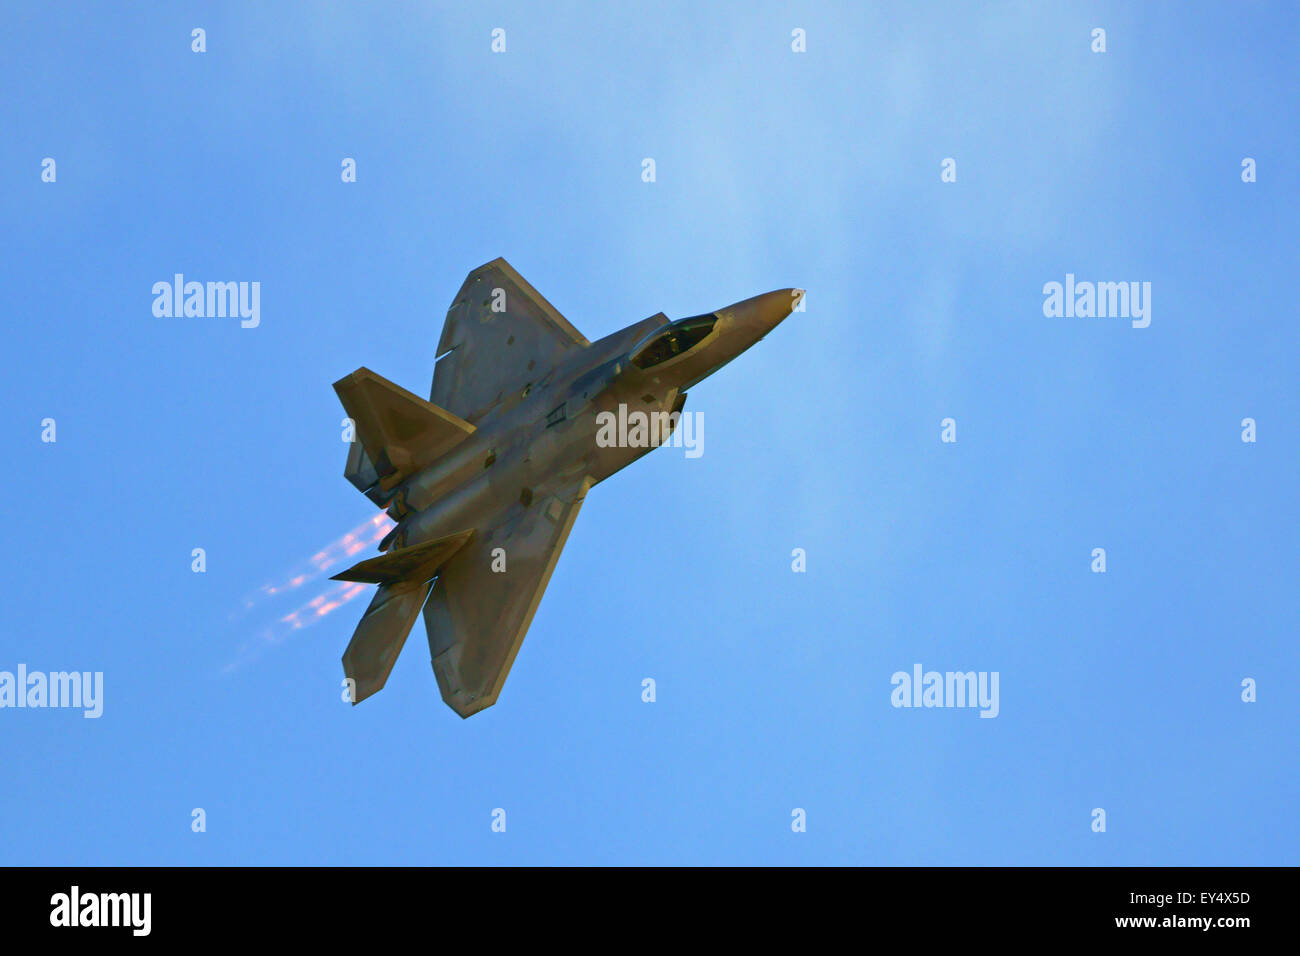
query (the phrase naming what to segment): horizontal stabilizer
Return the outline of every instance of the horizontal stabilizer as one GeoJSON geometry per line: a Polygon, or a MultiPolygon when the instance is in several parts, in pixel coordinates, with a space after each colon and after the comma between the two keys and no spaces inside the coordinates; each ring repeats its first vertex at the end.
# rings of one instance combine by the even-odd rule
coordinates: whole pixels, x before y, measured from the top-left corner
{"type": "Polygon", "coordinates": [[[386,553],[363,561],[331,578],[335,580],[365,583],[392,584],[403,581],[428,582],[446,562],[469,541],[473,534],[473,529],[408,547],[397,548],[386,553]]]}
{"type": "Polygon", "coordinates": [[[418,583],[404,582],[380,587],[360,622],[342,658],[346,677],[353,682],[352,701],[354,705],[383,688],[402,649],[413,624],[431,588],[429,581],[418,583]]]}
{"type": "Polygon", "coordinates": [[[351,448],[345,476],[364,491],[376,484],[389,490],[414,471],[438,459],[474,432],[475,427],[452,413],[400,387],[363,367],[335,383],[334,388],[348,415],[355,424],[355,438],[361,449],[351,448]]]}

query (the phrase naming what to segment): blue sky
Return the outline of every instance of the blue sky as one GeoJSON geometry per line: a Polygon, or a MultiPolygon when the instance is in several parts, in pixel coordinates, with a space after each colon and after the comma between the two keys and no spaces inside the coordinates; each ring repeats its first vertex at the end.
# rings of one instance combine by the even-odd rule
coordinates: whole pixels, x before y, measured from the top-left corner
{"type": "Polygon", "coordinates": [[[7,480],[0,669],[103,671],[104,711],[0,709],[0,862],[54,864],[1297,864],[1297,611],[1296,18],[1290,5],[354,4],[7,5],[0,30],[3,334],[7,480]],[[419,623],[384,692],[353,709],[340,702],[341,658],[365,598],[273,643],[261,637],[298,599],[242,603],[374,513],[345,480],[334,381],[360,365],[426,395],[443,314],[467,272],[500,254],[592,340],[656,312],[691,316],[776,287],[808,288],[807,308],[690,394],[707,425],[702,458],[663,448],[591,491],[497,706],[463,722],[440,702],[419,623]],[[151,286],[180,272],[193,279],[261,282],[261,322],[153,316],[151,286]],[[999,672],[1000,712],[891,707],[891,674],[924,669],[999,672]],[[1151,323],[1043,316],[1043,284],[1078,279],[1151,282],[1151,323]],[[356,158],[357,183],[340,182],[342,158],[356,158]],[[1258,182],[1242,183],[1242,158],[1257,160],[1258,182]],[[1106,574],[1089,570],[1095,547],[1107,549],[1106,574]],[[807,572],[791,572],[791,549],[806,549],[807,572]],[[1107,30],[1107,52],[1091,52],[1093,27],[1107,30]],[[940,442],[940,420],[952,417],[958,441],[940,442]],[[806,30],[807,53],[791,52],[792,29],[806,30]]]}

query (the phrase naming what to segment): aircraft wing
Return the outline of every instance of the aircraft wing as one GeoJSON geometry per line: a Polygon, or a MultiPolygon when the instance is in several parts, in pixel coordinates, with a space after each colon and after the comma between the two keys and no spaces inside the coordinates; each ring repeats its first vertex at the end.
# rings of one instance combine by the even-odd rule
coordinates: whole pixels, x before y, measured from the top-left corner
{"type": "Polygon", "coordinates": [[[469,273],[447,314],[438,349],[430,400],[470,423],[475,423],[511,392],[545,374],[571,349],[589,346],[589,341],[501,257],[469,273]]]}
{"type": "Polygon", "coordinates": [[[535,490],[530,504],[515,503],[493,527],[481,529],[443,568],[424,608],[433,668],[444,701],[464,718],[495,703],[534,615],[571,528],[592,481],[585,476],[556,481],[552,488],[535,490]]]}

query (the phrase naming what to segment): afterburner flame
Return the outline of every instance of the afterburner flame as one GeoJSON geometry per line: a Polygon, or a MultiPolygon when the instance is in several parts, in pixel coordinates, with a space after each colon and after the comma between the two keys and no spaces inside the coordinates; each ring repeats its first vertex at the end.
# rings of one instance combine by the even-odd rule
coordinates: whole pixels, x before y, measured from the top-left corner
{"type": "MultiPolygon", "coordinates": [[[[301,562],[280,583],[264,585],[243,602],[242,613],[273,600],[285,600],[285,596],[318,579],[334,566],[343,564],[343,560],[377,544],[396,524],[383,512],[369,518],[301,562]]],[[[265,626],[255,638],[240,647],[237,658],[224,669],[229,671],[256,657],[269,646],[280,643],[293,633],[318,622],[365,591],[366,585],[354,582],[330,582],[309,600],[265,626]]]]}
{"type": "Polygon", "coordinates": [[[281,627],[273,627],[266,639],[274,644],[282,639],[288,631],[298,630],[315,623],[328,614],[352,600],[365,589],[365,585],[353,582],[338,582],[289,614],[284,615],[276,623],[281,627]]]}
{"type": "Polygon", "coordinates": [[[344,559],[352,556],[379,542],[396,525],[385,513],[381,512],[374,515],[319,550],[305,561],[299,563],[280,583],[263,585],[255,594],[243,602],[244,610],[250,609],[270,597],[274,597],[298,588],[317,579],[344,559]]]}

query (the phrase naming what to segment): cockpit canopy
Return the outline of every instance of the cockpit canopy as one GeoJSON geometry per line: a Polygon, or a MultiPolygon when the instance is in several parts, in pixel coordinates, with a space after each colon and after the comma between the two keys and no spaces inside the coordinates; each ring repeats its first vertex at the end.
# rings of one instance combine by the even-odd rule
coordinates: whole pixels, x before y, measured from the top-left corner
{"type": "Polygon", "coordinates": [[[646,338],[631,352],[630,359],[633,364],[642,369],[650,368],[685,353],[698,344],[711,333],[717,320],[716,314],[705,314],[676,321],[656,331],[646,338]]]}

